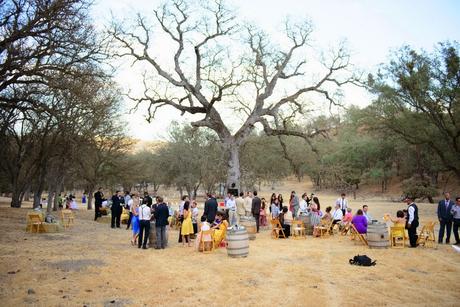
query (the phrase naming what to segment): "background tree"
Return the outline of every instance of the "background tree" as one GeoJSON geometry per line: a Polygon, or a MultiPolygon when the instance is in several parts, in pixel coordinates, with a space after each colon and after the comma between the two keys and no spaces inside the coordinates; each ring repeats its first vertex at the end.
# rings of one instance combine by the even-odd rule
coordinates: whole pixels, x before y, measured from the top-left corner
{"type": "MultiPolygon", "coordinates": [[[[285,40],[279,45],[273,44],[267,35],[253,26],[240,27],[235,13],[227,9],[222,1],[204,1],[192,6],[185,1],[171,1],[154,11],[155,25],[151,25],[148,19],[139,15],[134,26],[126,27],[126,22],[115,23],[110,32],[114,40],[114,52],[116,56],[126,57],[145,67],[144,82],[145,90],[141,95],[131,97],[139,103],[149,103],[149,119],[153,118],[157,109],[166,106],[172,107],[183,113],[195,114],[199,119],[191,123],[195,127],[207,127],[215,132],[228,155],[227,170],[227,185],[234,184],[240,187],[240,148],[247,140],[258,124],[267,135],[293,135],[308,138],[308,134],[282,125],[280,117],[286,113],[299,114],[305,110],[304,96],[309,93],[315,93],[314,99],[322,99],[333,104],[338,103],[334,94],[336,88],[356,81],[349,71],[349,57],[342,46],[329,58],[324,57],[320,71],[315,69],[313,74],[319,78],[308,78],[303,74],[313,67],[307,65],[309,46],[309,39],[312,29],[310,22],[285,23],[285,40]],[[158,38],[168,38],[174,46],[169,63],[156,56],[158,38]],[[238,116],[225,115],[235,111],[238,116]],[[238,44],[242,35],[244,44],[238,44]]],[[[162,52],[171,44],[162,42],[162,52]]]]}
{"type": "Polygon", "coordinates": [[[417,146],[426,145],[433,151],[446,169],[453,172],[460,179],[460,64],[459,45],[455,42],[440,43],[437,49],[432,53],[418,52],[406,46],[395,53],[390,63],[384,66],[378,76],[369,76],[369,84],[373,91],[379,96],[369,109],[372,117],[376,120],[375,124],[384,130],[390,130],[402,137],[409,143],[417,146]]]}

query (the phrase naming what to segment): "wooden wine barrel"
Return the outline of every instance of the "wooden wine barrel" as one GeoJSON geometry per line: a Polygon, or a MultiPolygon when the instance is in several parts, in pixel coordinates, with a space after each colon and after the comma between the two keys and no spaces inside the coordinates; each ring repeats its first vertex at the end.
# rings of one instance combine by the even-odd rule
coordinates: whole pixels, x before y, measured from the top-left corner
{"type": "Polygon", "coordinates": [[[380,223],[376,222],[378,223],[373,223],[368,225],[367,232],[367,236],[368,246],[371,248],[386,248],[390,245],[388,229],[387,225],[384,223],[380,223]]]}
{"type": "Polygon", "coordinates": [[[249,252],[249,242],[247,230],[243,228],[238,229],[228,229],[226,234],[227,248],[227,253],[229,257],[235,257],[233,258],[242,257],[247,257],[249,252]]]}
{"type": "Polygon", "coordinates": [[[312,224],[311,223],[311,219],[309,215],[300,215],[298,219],[303,222],[303,223],[305,230],[305,234],[308,235],[312,235],[313,233],[313,228],[314,228],[312,224]]]}
{"type": "Polygon", "coordinates": [[[155,221],[151,221],[150,224],[149,241],[149,247],[154,248],[156,244],[156,236],[155,221]]]}
{"type": "Polygon", "coordinates": [[[255,240],[256,238],[257,227],[256,226],[256,222],[254,218],[255,217],[241,217],[240,221],[240,225],[246,228],[246,230],[248,234],[249,240],[255,240]]]}

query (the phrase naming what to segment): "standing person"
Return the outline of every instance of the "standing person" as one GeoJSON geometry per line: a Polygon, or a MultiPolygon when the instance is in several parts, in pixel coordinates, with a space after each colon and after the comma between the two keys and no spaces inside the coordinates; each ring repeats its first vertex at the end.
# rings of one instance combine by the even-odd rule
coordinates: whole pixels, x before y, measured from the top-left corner
{"type": "Polygon", "coordinates": [[[266,202],[265,198],[262,198],[261,201],[260,218],[260,225],[264,227],[267,226],[266,208],[266,202]]]}
{"type": "Polygon", "coordinates": [[[442,245],[444,235],[446,229],[446,244],[450,244],[450,239],[452,224],[452,216],[451,212],[453,205],[454,207],[454,202],[450,199],[450,195],[449,191],[444,193],[445,199],[438,202],[437,214],[440,224],[439,234],[438,239],[438,243],[442,245]]]}
{"type": "Polygon", "coordinates": [[[417,238],[418,240],[417,232],[417,228],[419,224],[418,217],[418,208],[414,201],[413,197],[406,196],[405,201],[408,206],[407,220],[406,224],[406,228],[408,231],[409,238],[410,242],[410,247],[414,248],[417,247],[417,238]]]}
{"type": "Polygon", "coordinates": [[[204,207],[204,211],[203,215],[206,217],[206,221],[211,224],[212,223],[213,223],[217,212],[218,206],[216,199],[213,196],[215,195],[208,194],[208,198],[205,203],[204,207]]]}
{"type": "Polygon", "coordinates": [[[455,245],[460,245],[460,240],[458,230],[460,226],[460,197],[456,197],[456,205],[452,207],[451,212],[451,213],[453,217],[453,231],[455,239],[456,240],[455,245]]]}
{"type": "Polygon", "coordinates": [[[150,207],[146,206],[148,205],[144,203],[140,206],[139,211],[139,224],[140,228],[139,233],[138,248],[147,249],[147,242],[149,238],[150,230],[151,211],[150,207]]]}
{"type": "Polygon", "coordinates": [[[115,226],[120,229],[120,221],[122,210],[122,203],[123,197],[121,196],[121,192],[117,190],[115,194],[112,196],[111,217],[111,228],[115,228],[115,226]]]}
{"type": "MultiPolygon", "coordinates": [[[[129,217],[127,222],[127,226],[126,229],[129,230],[130,226],[131,226],[133,214],[131,208],[131,207],[133,204],[133,200],[134,194],[133,194],[128,198],[127,199],[125,195],[125,209],[126,207],[129,211],[129,217]]],[[[135,195],[137,196],[139,203],[140,201],[140,200],[139,196],[137,192],[135,192],[135,195]]]]}
{"type": "Polygon", "coordinates": [[[238,226],[240,223],[240,219],[241,217],[246,215],[246,212],[244,202],[245,204],[244,197],[243,199],[244,193],[242,192],[241,191],[238,198],[236,198],[237,222],[238,226]]]}
{"type": "Polygon", "coordinates": [[[82,205],[85,206],[86,206],[87,198],[86,193],[85,191],[82,195],[82,205]]]}
{"type": "Polygon", "coordinates": [[[252,216],[252,202],[253,198],[252,197],[251,192],[247,192],[245,199],[244,198],[245,204],[245,215],[248,216],[252,216]]]}
{"type": "Polygon", "coordinates": [[[145,190],[144,195],[142,203],[147,205],[150,208],[152,206],[153,202],[152,196],[151,198],[147,191],[146,192],[145,190]]]}
{"type": "Polygon", "coordinates": [[[102,207],[102,203],[104,200],[104,196],[101,190],[103,189],[100,186],[97,191],[94,195],[95,203],[95,216],[94,221],[96,221],[98,217],[101,217],[100,208],[102,207]]]}
{"type": "Polygon", "coordinates": [[[164,202],[163,198],[161,196],[157,196],[158,202],[154,215],[155,215],[156,246],[155,249],[165,249],[167,244],[166,231],[166,226],[168,225],[169,211],[168,206],[164,202]]]}
{"type": "MultiPolygon", "coordinates": [[[[181,201],[179,204],[178,218],[181,223],[183,223],[183,219],[184,219],[183,215],[183,211],[185,202],[189,201],[188,195],[184,195],[181,197],[181,201]]],[[[183,228],[179,228],[179,232],[178,243],[182,243],[183,235],[182,237],[181,229],[183,228]]]]}
{"type": "Polygon", "coordinates": [[[132,237],[131,244],[133,245],[137,245],[137,240],[139,236],[139,210],[140,200],[139,195],[135,192],[131,200],[130,211],[132,218],[131,217],[132,231],[132,237]]]}
{"type": "Polygon", "coordinates": [[[344,193],[342,193],[340,199],[339,197],[336,201],[336,206],[337,204],[339,205],[341,210],[342,210],[342,214],[345,215],[347,207],[348,207],[348,200],[346,198],[346,194],[344,193]]]}
{"type": "Polygon", "coordinates": [[[281,212],[282,212],[284,199],[283,198],[282,194],[278,194],[278,203],[280,211],[281,212]]]}
{"type": "Polygon", "coordinates": [[[256,225],[257,233],[259,233],[260,218],[261,200],[257,195],[257,191],[254,191],[253,193],[254,197],[252,200],[252,206],[251,211],[256,222],[256,225]]]}
{"type": "Polygon", "coordinates": [[[197,224],[199,212],[197,205],[197,203],[194,199],[192,202],[192,222],[194,231],[194,235],[196,235],[198,232],[198,224],[197,224]]]}
{"type": "Polygon", "coordinates": [[[182,241],[184,248],[187,241],[188,246],[191,247],[191,243],[190,234],[193,234],[194,230],[193,229],[192,219],[191,218],[192,214],[190,210],[190,203],[189,201],[185,201],[183,208],[183,221],[181,227],[182,241]]]}
{"type": "Polygon", "coordinates": [[[228,221],[231,227],[237,223],[236,210],[236,202],[233,195],[229,193],[228,198],[225,205],[225,209],[227,210],[228,217],[228,221]]]}
{"type": "Polygon", "coordinates": [[[271,214],[272,207],[271,205],[275,203],[275,199],[277,199],[277,197],[276,193],[272,193],[270,200],[270,212],[271,214]]]}
{"type": "Polygon", "coordinates": [[[296,218],[299,210],[299,200],[297,196],[295,191],[292,191],[291,193],[289,205],[289,209],[292,213],[293,217],[296,218]]]}
{"type": "Polygon", "coordinates": [[[275,219],[279,217],[280,213],[278,202],[278,200],[276,197],[274,201],[271,205],[271,215],[272,219],[275,219]]]}

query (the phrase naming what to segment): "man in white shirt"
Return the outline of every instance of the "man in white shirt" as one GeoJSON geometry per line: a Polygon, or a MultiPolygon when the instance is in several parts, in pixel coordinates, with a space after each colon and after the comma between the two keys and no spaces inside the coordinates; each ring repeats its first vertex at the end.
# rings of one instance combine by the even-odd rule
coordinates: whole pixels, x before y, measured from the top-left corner
{"type": "Polygon", "coordinates": [[[228,198],[226,204],[225,209],[228,210],[228,220],[231,227],[237,223],[236,210],[236,203],[233,195],[231,193],[228,198]]]}
{"type": "Polygon", "coordinates": [[[247,192],[247,194],[244,200],[244,205],[246,213],[244,214],[247,216],[252,216],[252,194],[251,192],[247,192]]]}
{"type": "Polygon", "coordinates": [[[348,207],[348,202],[346,198],[345,199],[346,195],[345,193],[342,193],[340,199],[339,197],[336,201],[336,205],[339,204],[340,208],[342,211],[342,215],[345,215],[347,207],[348,207]]]}
{"type": "Polygon", "coordinates": [[[151,208],[149,208],[146,204],[142,204],[139,209],[139,225],[140,227],[138,243],[138,248],[140,248],[147,249],[147,241],[149,238],[150,230],[151,208]]]}
{"type": "Polygon", "coordinates": [[[369,213],[368,211],[368,207],[367,205],[363,205],[363,215],[366,217],[368,224],[372,223],[372,217],[369,213]]]}
{"type": "Polygon", "coordinates": [[[302,200],[300,201],[299,208],[299,215],[303,215],[307,213],[308,203],[307,201],[308,197],[307,193],[304,193],[302,196],[302,200]]]}
{"type": "Polygon", "coordinates": [[[342,220],[343,216],[343,214],[340,206],[341,205],[336,203],[335,208],[335,209],[332,215],[333,225],[337,224],[338,223],[342,220]]]}
{"type": "Polygon", "coordinates": [[[408,212],[406,228],[407,228],[410,243],[410,247],[414,248],[417,247],[417,241],[418,237],[417,232],[417,228],[419,224],[418,212],[418,208],[414,201],[413,197],[406,196],[405,201],[408,206],[408,212]]]}
{"type": "Polygon", "coordinates": [[[243,199],[244,193],[242,192],[240,192],[239,197],[235,199],[236,204],[237,218],[237,223],[239,226],[241,216],[246,216],[245,203],[244,197],[243,199]]]}

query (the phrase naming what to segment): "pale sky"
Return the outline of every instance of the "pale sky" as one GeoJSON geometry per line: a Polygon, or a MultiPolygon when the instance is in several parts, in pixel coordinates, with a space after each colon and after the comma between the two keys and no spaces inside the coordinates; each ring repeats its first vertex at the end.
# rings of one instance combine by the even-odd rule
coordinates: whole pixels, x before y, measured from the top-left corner
{"type": "MultiPolygon", "coordinates": [[[[269,32],[276,33],[286,16],[297,18],[307,17],[312,20],[314,27],[312,46],[320,51],[335,45],[345,39],[352,55],[351,61],[359,68],[367,73],[375,71],[379,64],[388,62],[390,51],[407,44],[417,49],[422,48],[430,52],[437,42],[448,40],[460,41],[460,1],[434,0],[406,0],[402,1],[390,0],[284,0],[280,1],[268,0],[230,0],[226,2],[238,10],[238,16],[244,21],[248,21],[269,32]]],[[[133,17],[135,13],[148,14],[163,1],[152,0],[97,0],[94,10],[95,21],[99,24],[108,24],[111,12],[119,18],[133,17]]],[[[158,113],[158,118],[150,125],[143,119],[143,111],[128,115],[130,136],[146,140],[165,138],[167,128],[171,120],[181,120],[178,112],[173,109],[166,109],[158,113]]],[[[363,106],[370,102],[370,96],[361,89],[347,89],[342,102],[346,105],[355,104],[363,106]]],[[[129,76],[125,72],[116,76],[123,89],[127,91],[129,76]]],[[[127,100],[127,106],[132,104],[127,100]]]]}

